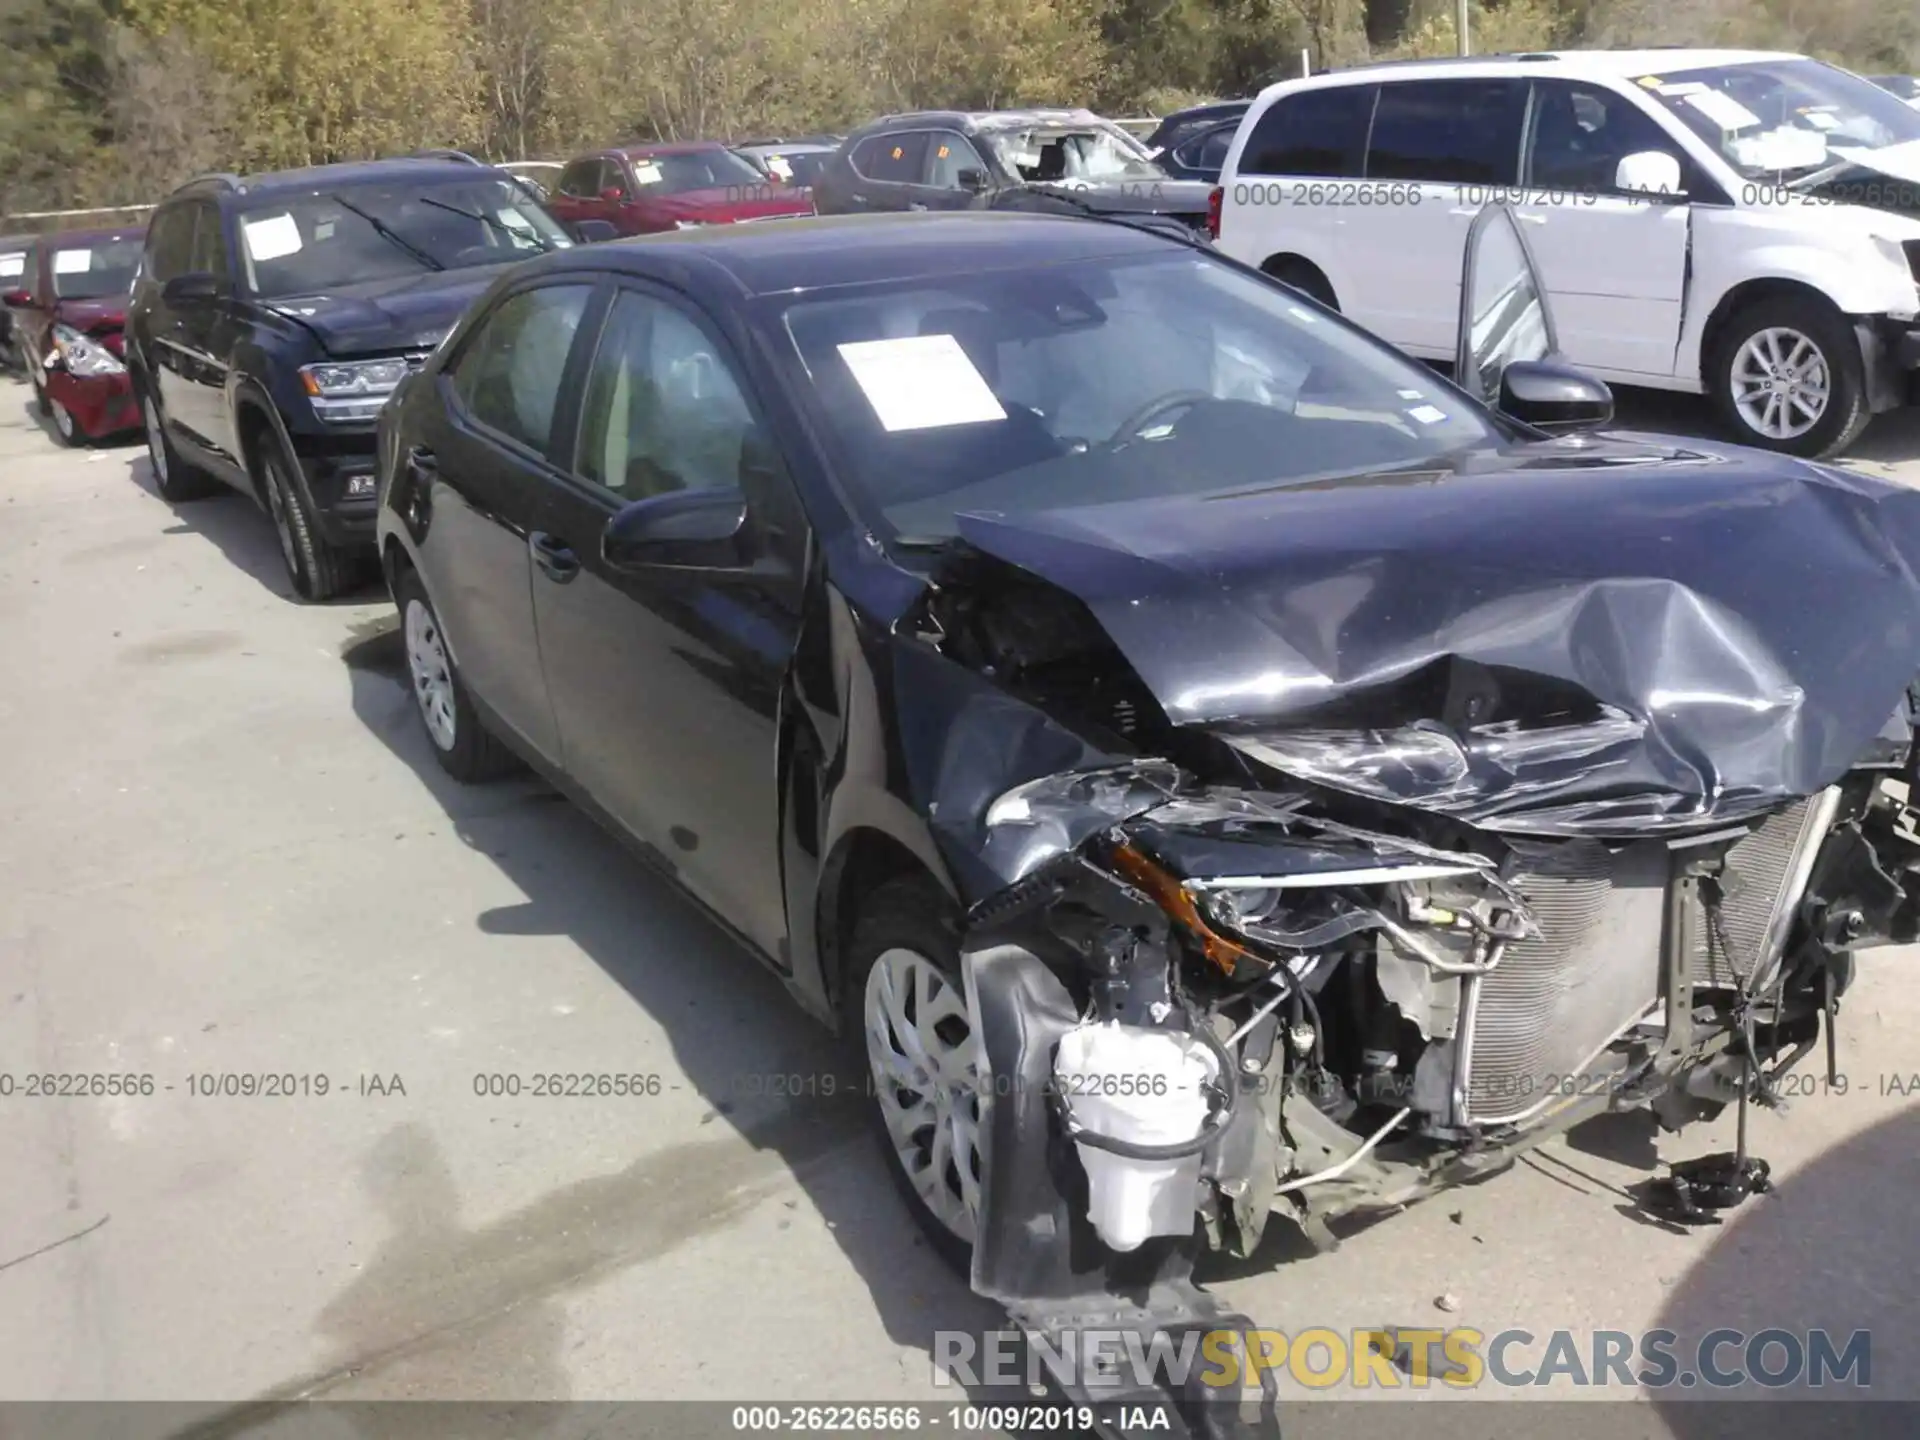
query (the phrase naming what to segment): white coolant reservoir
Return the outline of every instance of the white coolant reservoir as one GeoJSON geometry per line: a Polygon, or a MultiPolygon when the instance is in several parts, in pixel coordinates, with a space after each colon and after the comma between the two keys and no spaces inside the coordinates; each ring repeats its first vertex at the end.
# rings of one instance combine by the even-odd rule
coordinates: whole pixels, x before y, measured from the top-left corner
{"type": "MultiPolygon", "coordinates": [[[[1208,1121],[1209,1101],[1205,1087],[1215,1079],[1218,1067],[1211,1050],[1187,1036],[1109,1022],[1084,1024],[1062,1036],[1054,1062],[1059,1088],[1075,1130],[1137,1146],[1164,1147],[1197,1141],[1208,1121]]],[[[1177,1159],[1138,1159],[1103,1149],[1077,1134],[1075,1146],[1090,1183],[1089,1218],[1103,1242],[1116,1251],[1133,1251],[1151,1236],[1191,1234],[1203,1157],[1198,1149],[1177,1159]]]]}

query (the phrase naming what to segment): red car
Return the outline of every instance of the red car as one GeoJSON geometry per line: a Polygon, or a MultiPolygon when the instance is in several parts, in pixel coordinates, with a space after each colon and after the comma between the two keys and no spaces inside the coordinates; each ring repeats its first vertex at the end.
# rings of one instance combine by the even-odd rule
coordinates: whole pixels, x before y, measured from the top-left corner
{"type": "Polygon", "coordinates": [[[123,360],[123,332],[128,301],[146,234],[143,229],[66,232],[37,238],[25,272],[7,282],[16,286],[4,293],[41,414],[50,416],[61,439],[71,446],[140,428],[141,420],[123,360]]]}
{"type": "Polygon", "coordinates": [[[647,234],[708,225],[813,213],[810,189],[778,183],[727,147],[711,141],[652,144],[600,152],[570,160],[561,174],[548,201],[552,214],[570,229],[585,221],[609,222],[619,235],[647,234]]]}

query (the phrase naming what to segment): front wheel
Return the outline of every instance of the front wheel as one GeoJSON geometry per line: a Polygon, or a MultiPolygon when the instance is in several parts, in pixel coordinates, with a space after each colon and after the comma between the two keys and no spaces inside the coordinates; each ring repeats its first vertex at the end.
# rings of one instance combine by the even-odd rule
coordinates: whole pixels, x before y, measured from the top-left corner
{"type": "Polygon", "coordinates": [[[299,484],[291,476],[290,465],[273,442],[266,441],[261,462],[261,481],[267,508],[274,525],[282,556],[297,595],[310,602],[328,601],[349,588],[359,577],[353,557],[325,538],[299,484]]]}
{"type": "Polygon", "coordinates": [[[1851,326],[1829,303],[1804,294],[1765,299],[1740,311],[1726,327],[1715,346],[1707,377],[1714,404],[1728,430],[1740,443],[1806,458],[1825,458],[1843,453],[1858,437],[1872,417],[1866,395],[1864,362],[1851,326]]]}
{"type": "Polygon", "coordinates": [[[71,411],[64,403],[49,398],[48,402],[55,432],[61,443],[71,449],[85,445],[86,437],[71,411]]]}
{"type": "Polygon", "coordinates": [[[980,1201],[982,1071],[961,977],[957,931],[946,895],[928,881],[900,881],[883,886],[864,901],[843,974],[842,1027],[852,1063],[864,1075],[887,1168],[935,1251],[963,1276],[969,1271],[980,1201]]]}

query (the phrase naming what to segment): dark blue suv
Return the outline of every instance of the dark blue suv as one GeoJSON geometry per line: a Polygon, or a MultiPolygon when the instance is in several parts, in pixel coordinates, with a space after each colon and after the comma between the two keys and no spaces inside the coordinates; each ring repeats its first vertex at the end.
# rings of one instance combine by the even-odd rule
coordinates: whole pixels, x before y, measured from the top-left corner
{"type": "Polygon", "coordinates": [[[208,176],[183,185],[159,206],[151,222],[127,325],[127,361],[141,406],[156,488],[170,502],[196,498],[224,485],[254,497],[272,517],[295,591],[305,600],[324,600],[356,584],[374,555],[374,423],[388,395],[430,352],[504,265],[572,242],[528,189],[511,175],[462,156],[442,155],[320,167],[251,177],[208,176]]]}

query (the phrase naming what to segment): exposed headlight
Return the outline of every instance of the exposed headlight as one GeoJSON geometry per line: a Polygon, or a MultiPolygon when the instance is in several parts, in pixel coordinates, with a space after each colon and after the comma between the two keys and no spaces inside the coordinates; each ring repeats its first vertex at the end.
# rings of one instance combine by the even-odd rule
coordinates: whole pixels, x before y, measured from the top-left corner
{"type": "Polygon", "coordinates": [[[124,364],[102,345],[68,326],[56,323],[52,331],[54,349],[47,362],[49,366],[59,363],[69,374],[80,377],[104,377],[124,373],[124,364]]]}
{"type": "Polygon", "coordinates": [[[376,418],[385,401],[411,370],[410,362],[402,358],[311,364],[300,368],[302,384],[320,418],[336,422],[368,421],[376,418]]]}

